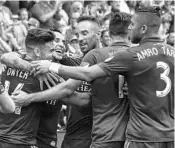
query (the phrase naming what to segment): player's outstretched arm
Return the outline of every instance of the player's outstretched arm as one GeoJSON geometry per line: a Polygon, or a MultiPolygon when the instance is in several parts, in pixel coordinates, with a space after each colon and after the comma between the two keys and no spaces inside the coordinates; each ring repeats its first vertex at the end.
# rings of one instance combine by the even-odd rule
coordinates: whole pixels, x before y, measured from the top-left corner
{"type": "Polygon", "coordinates": [[[75,91],[70,97],[64,98],[60,100],[66,103],[72,104],[83,107],[83,106],[87,106],[91,101],[90,99],[91,95],[91,93],[85,92],[81,93],[83,92],[80,93],[75,91]]]}
{"type": "Polygon", "coordinates": [[[29,71],[31,70],[31,64],[27,61],[22,59],[20,55],[18,53],[14,52],[8,52],[10,53],[6,53],[1,56],[1,62],[6,65],[17,68],[23,69],[29,71]]]}
{"type": "MultiPolygon", "coordinates": [[[[27,71],[31,71],[31,63],[27,61],[22,59],[20,55],[21,54],[19,54],[15,52],[9,52],[11,53],[6,53],[1,56],[1,62],[6,65],[12,67],[22,69],[27,71]]],[[[37,76],[38,79],[40,83],[40,87],[42,91],[43,89],[43,83],[45,83],[48,88],[51,88],[50,83],[49,85],[49,81],[54,87],[56,84],[55,82],[58,82],[59,80],[58,76],[54,75],[56,74],[51,73],[47,73],[43,75],[43,74],[37,76]]]]}
{"type": "MultiPolygon", "coordinates": [[[[14,102],[11,98],[7,93],[8,92],[3,91],[3,93],[1,88],[0,101],[0,111],[3,113],[13,113],[15,110],[15,106],[14,102]]],[[[1,85],[0,87],[2,87],[1,85]]]]}
{"type": "Polygon", "coordinates": [[[75,79],[80,80],[91,81],[95,79],[100,77],[107,76],[107,73],[97,65],[96,65],[89,67],[83,67],[77,66],[79,67],[71,66],[65,66],[57,63],[53,63],[49,61],[45,60],[40,60],[42,61],[36,61],[32,62],[32,68],[36,69],[35,74],[37,75],[41,73],[52,72],[56,73],[60,75],[75,79]]]}
{"type": "Polygon", "coordinates": [[[24,106],[29,104],[33,102],[41,102],[51,100],[59,100],[68,97],[73,94],[73,93],[82,82],[81,81],[69,79],[70,80],[68,80],[53,87],[47,90],[35,93],[27,94],[23,92],[16,92],[12,94],[12,97],[14,101],[17,106],[24,106]]]}

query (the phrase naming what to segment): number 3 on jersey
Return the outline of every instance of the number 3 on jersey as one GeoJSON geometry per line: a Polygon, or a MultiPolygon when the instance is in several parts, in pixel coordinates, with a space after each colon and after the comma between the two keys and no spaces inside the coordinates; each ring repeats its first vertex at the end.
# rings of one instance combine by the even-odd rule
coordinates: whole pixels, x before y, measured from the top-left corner
{"type": "MultiPolygon", "coordinates": [[[[13,93],[19,91],[23,88],[24,84],[23,83],[19,83],[15,89],[14,89],[13,93]]],[[[5,81],[5,91],[8,92],[9,90],[10,85],[10,81],[5,81]]],[[[21,107],[16,107],[15,110],[15,114],[16,114],[20,115],[21,111],[21,107]]]]}
{"type": "Polygon", "coordinates": [[[164,72],[160,74],[160,79],[164,81],[166,85],[164,90],[160,91],[156,91],[156,96],[159,97],[164,97],[170,92],[171,88],[171,81],[169,77],[168,76],[170,72],[170,68],[169,65],[164,62],[160,61],[158,62],[157,63],[157,68],[161,68],[165,71],[164,72]]]}

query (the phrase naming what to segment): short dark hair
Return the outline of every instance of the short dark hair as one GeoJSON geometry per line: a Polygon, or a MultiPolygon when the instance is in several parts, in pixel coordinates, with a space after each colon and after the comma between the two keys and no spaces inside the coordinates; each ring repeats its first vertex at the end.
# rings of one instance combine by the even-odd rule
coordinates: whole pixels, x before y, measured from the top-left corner
{"type": "Polygon", "coordinates": [[[153,14],[159,17],[161,17],[161,8],[158,6],[151,6],[147,7],[136,7],[135,13],[136,11],[136,13],[143,12],[148,12],[153,14]]]}
{"type": "Polygon", "coordinates": [[[80,16],[77,21],[77,23],[79,23],[83,21],[90,21],[95,23],[99,25],[100,25],[100,23],[98,19],[92,16],[80,16]]]}
{"type": "Polygon", "coordinates": [[[53,32],[49,30],[37,28],[38,29],[33,29],[29,30],[25,41],[26,45],[31,43],[34,44],[32,43],[40,44],[49,42],[54,40],[55,38],[55,36],[53,32]]]}
{"type": "Polygon", "coordinates": [[[158,30],[160,26],[162,21],[161,18],[161,8],[158,6],[153,6],[145,7],[141,6],[143,7],[138,7],[135,12],[136,14],[141,15],[140,19],[144,24],[149,26],[150,27],[155,28],[156,26],[157,30],[158,30]]]}
{"type": "Polygon", "coordinates": [[[123,12],[118,12],[114,14],[111,14],[111,17],[109,25],[109,31],[110,35],[116,36],[120,35],[118,36],[123,35],[127,35],[128,33],[128,28],[131,22],[131,15],[123,12]]]}

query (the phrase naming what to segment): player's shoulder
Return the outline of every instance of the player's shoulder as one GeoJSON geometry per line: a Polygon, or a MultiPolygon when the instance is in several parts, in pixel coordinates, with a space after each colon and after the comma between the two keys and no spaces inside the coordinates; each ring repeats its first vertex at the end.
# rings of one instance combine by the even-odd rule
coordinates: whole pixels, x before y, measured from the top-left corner
{"type": "Polygon", "coordinates": [[[139,51],[139,47],[138,46],[132,47],[128,46],[130,47],[124,48],[126,49],[117,50],[117,52],[115,52],[113,56],[110,58],[114,57],[113,58],[118,60],[120,59],[123,60],[123,59],[131,61],[135,61],[137,58],[137,51],[139,51]]]}
{"type": "Polygon", "coordinates": [[[87,55],[92,55],[96,54],[99,50],[101,48],[95,48],[97,49],[93,49],[88,52],[87,55]]]}
{"type": "Polygon", "coordinates": [[[143,49],[142,45],[138,44],[133,44],[125,51],[128,53],[132,55],[133,56],[135,56],[137,53],[138,52],[142,50],[143,49]]]}
{"type": "Polygon", "coordinates": [[[113,47],[109,46],[108,47],[104,47],[95,49],[90,51],[88,54],[97,58],[102,57],[109,54],[112,50],[113,52],[113,47]]]}
{"type": "Polygon", "coordinates": [[[90,51],[83,57],[82,62],[89,63],[89,65],[93,65],[97,62],[97,58],[96,53],[97,55],[97,49],[93,49],[90,51]]]}
{"type": "Polygon", "coordinates": [[[134,46],[133,48],[133,46],[129,46],[129,47],[122,48],[115,53],[120,54],[125,54],[134,55],[139,49],[139,47],[138,46],[134,46]]]}
{"type": "Polygon", "coordinates": [[[87,53],[83,58],[84,60],[84,58],[88,58],[95,57],[98,52],[99,49],[93,49],[87,53]]]}

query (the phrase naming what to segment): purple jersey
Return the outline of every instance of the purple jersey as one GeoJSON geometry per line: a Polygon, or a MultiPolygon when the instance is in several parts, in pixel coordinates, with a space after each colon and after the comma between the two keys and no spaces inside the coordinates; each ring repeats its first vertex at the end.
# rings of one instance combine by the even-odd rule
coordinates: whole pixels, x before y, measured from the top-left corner
{"type": "MultiPolygon", "coordinates": [[[[70,137],[73,139],[89,138],[91,137],[92,123],[92,108],[91,104],[87,106],[82,107],[74,105],[68,104],[68,111],[67,115],[68,120],[65,138],[70,137]]],[[[90,92],[91,88],[91,84],[87,82],[83,82],[83,84],[77,88],[77,92],[90,92]]]]}
{"type": "MultiPolygon", "coordinates": [[[[56,100],[53,100],[45,102],[42,103],[41,114],[39,127],[37,135],[37,142],[39,147],[47,148],[50,147],[56,147],[57,141],[57,124],[58,118],[62,105],[62,103],[60,101],[56,100]]],[[[44,89],[47,89],[46,85],[45,84],[44,89]]]]}
{"type": "Polygon", "coordinates": [[[114,57],[107,61],[99,64],[98,65],[109,75],[123,74],[126,78],[128,83],[129,94],[130,104],[130,117],[127,128],[126,135],[129,140],[138,141],[153,142],[157,142],[174,141],[174,77],[174,58],[175,54],[174,52],[174,48],[168,45],[163,43],[159,38],[146,38],[141,41],[139,46],[123,51],[116,53],[114,57]]]}
{"type": "MultiPolygon", "coordinates": [[[[31,145],[36,145],[36,134],[37,134],[40,117],[40,103],[32,103],[31,105],[25,106],[21,108],[17,107],[16,108],[15,112],[10,114],[4,114],[0,113],[0,141],[8,143],[18,144],[31,145]]],[[[2,83],[5,87],[5,91],[7,91],[10,96],[12,92],[16,91],[21,90],[28,93],[31,93],[40,91],[39,81],[31,75],[30,76],[30,72],[18,69],[7,67],[7,68],[2,74],[1,79],[2,83]]]]}
{"type": "MultiPolygon", "coordinates": [[[[76,139],[87,138],[91,138],[92,124],[92,108],[91,104],[85,107],[75,106],[77,105],[68,104],[68,110],[67,114],[68,118],[68,122],[67,125],[65,138],[76,139]]],[[[61,62],[62,64],[70,66],[75,66],[80,65],[80,64],[82,57],[77,55],[78,56],[65,56],[61,62]]],[[[88,92],[91,90],[91,86],[89,82],[83,82],[83,84],[79,87],[77,88],[77,92],[88,92]]]]}
{"type": "MultiPolygon", "coordinates": [[[[91,89],[92,97],[92,101],[93,119],[92,138],[93,142],[100,142],[121,141],[125,141],[125,132],[129,116],[128,107],[128,99],[123,97],[119,97],[119,75],[114,76],[116,77],[110,78],[112,77],[107,77],[99,78],[93,81],[92,84],[92,91],[91,89]]],[[[105,61],[105,59],[107,59],[112,56],[117,52],[121,50],[125,50],[129,48],[128,44],[124,42],[114,42],[111,47],[107,47],[99,49],[95,49],[87,53],[83,59],[82,62],[86,62],[90,65],[94,65],[101,62],[105,61]]]]}

